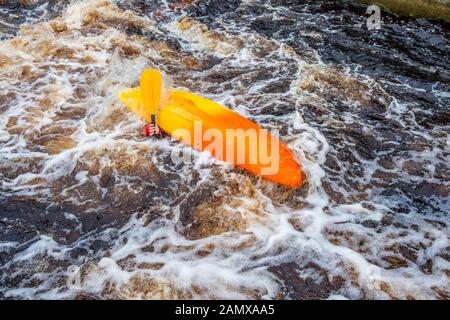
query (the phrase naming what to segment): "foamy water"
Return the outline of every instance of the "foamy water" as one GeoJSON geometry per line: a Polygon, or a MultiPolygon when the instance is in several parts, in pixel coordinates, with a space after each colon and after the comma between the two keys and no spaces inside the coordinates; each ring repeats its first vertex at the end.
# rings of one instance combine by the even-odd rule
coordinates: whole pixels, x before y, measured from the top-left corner
{"type": "MultiPolygon", "coordinates": [[[[422,62],[420,53],[398,52],[398,71],[391,60],[376,68],[352,50],[361,50],[344,23],[314,3],[289,7],[280,1],[231,3],[223,12],[212,5],[206,15],[199,6],[170,1],[153,2],[143,8],[132,1],[75,0],[53,18],[28,19],[14,37],[18,22],[2,34],[7,40],[0,41],[0,263],[0,298],[73,298],[78,297],[140,299],[209,298],[292,299],[305,298],[338,299],[448,298],[450,293],[449,274],[449,154],[448,91],[449,64],[439,55],[448,52],[448,38],[439,35],[440,25],[426,27],[437,45],[428,48],[435,61],[422,62]],[[166,74],[172,86],[201,94],[232,109],[278,134],[300,160],[307,176],[307,184],[296,191],[280,187],[196,152],[191,164],[172,164],[170,154],[188,148],[168,137],[158,140],[141,137],[143,122],[120,105],[116,95],[121,88],[136,87],[143,68],[158,68],[166,74]],[[329,34],[346,39],[353,49],[340,57],[338,46],[331,48],[329,34]],[[417,74],[406,68],[415,53],[417,74]]],[[[365,39],[383,42],[408,30],[425,32],[413,21],[401,26],[393,20],[382,33],[371,35],[353,28],[365,39]]],[[[364,19],[351,11],[345,14],[364,19]]]]}

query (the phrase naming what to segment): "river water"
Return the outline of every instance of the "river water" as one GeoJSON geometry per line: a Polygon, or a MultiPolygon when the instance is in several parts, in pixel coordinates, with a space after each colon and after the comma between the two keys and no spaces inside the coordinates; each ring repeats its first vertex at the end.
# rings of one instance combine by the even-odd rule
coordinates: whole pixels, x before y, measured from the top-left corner
{"type": "Polygon", "coordinates": [[[450,254],[449,231],[450,191],[450,41],[448,24],[399,18],[383,12],[381,30],[366,29],[366,7],[349,1],[238,0],[226,1],[110,1],[106,0],[52,1],[4,1],[0,1],[0,236],[0,298],[154,299],[201,298],[303,299],[450,299],[450,254]],[[167,136],[157,141],[140,136],[144,123],[120,105],[117,98],[119,89],[138,86],[140,71],[145,68],[160,68],[170,80],[172,86],[194,92],[221,103],[278,134],[299,158],[307,176],[307,184],[296,190],[278,186],[196,152],[191,164],[172,164],[170,154],[187,148],[167,136]]]}

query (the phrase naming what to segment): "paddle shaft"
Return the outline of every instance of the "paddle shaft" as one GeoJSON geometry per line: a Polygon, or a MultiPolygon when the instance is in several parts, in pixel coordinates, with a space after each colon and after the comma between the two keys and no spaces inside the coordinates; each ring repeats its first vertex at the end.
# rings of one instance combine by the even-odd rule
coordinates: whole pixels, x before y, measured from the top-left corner
{"type": "MultiPolygon", "coordinates": [[[[156,118],[154,114],[152,114],[151,117],[151,124],[154,126],[156,126],[156,118]]],[[[155,135],[158,139],[160,135],[159,134],[155,134],[155,135]]]]}

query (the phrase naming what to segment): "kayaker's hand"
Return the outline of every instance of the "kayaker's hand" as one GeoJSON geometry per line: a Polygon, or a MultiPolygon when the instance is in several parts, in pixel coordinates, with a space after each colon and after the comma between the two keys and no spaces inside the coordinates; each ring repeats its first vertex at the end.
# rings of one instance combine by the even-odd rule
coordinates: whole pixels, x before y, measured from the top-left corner
{"type": "Polygon", "coordinates": [[[158,125],[156,124],[154,125],[150,123],[146,126],[145,126],[144,130],[144,134],[147,136],[151,137],[152,136],[159,136],[160,134],[160,129],[158,125]]]}

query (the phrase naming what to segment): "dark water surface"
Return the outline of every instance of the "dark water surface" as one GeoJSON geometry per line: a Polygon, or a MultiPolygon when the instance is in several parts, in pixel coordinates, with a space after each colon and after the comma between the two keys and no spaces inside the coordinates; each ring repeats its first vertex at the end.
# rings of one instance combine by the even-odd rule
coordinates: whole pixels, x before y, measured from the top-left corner
{"type": "Polygon", "coordinates": [[[450,297],[449,211],[450,207],[450,55],[449,24],[403,19],[384,13],[381,30],[366,30],[366,7],[349,1],[199,1],[113,1],[85,0],[66,5],[64,1],[5,1],[0,6],[0,155],[0,298],[220,298],[335,299],[415,298],[446,299],[450,297]],[[169,155],[186,148],[168,137],[157,141],[139,136],[143,123],[126,111],[116,99],[119,89],[137,86],[141,69],[156,66],[169,76],[173,86],[196,92],[225,105],[278,134],[298,156],[308,177],[308,183],[296,191],[274,185],[197,153],[192,164],[174,165],[169,155]]]}

